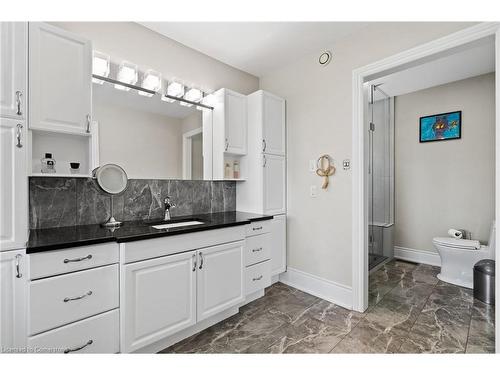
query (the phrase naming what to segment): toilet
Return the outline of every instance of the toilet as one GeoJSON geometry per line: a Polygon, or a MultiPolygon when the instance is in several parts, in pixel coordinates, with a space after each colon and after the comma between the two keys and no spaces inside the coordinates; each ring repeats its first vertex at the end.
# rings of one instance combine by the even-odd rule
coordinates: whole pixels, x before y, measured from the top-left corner
{"type": "Polygon", "coordinates": [[[441,272],[436,276],[442,281],[468,288],[473,288],[473,267],[476,262],[483,259],[495,259],[495,222],[493,222],[490,231],[489,241],[488,245],[482,245],[476,240],[459,239],[448,237],[438,237],[433,239],[433,244],[440,256],[441,260],[441,272]]]}

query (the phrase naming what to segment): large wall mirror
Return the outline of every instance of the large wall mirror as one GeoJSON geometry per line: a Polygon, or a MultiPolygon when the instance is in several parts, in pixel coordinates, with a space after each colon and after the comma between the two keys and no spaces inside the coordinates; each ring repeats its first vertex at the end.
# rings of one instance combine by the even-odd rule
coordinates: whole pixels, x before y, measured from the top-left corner
{"type": "Polygon", "coordinates": [[[211,123],[211,116],[205,112],[211,110],[207,109],[201,110],[194,105],[188,106],[178,101],[170,103],[161,99],[160,93],[150,97],[142,95],[134,89],[117,89],[111,82],[93,83],[93,119],[98,122],[99,136],[99,164],[113,163],[122,166],[131,178],[158,179],[211,179],[211,156],[206,154],[211,152],[211,123]]]}

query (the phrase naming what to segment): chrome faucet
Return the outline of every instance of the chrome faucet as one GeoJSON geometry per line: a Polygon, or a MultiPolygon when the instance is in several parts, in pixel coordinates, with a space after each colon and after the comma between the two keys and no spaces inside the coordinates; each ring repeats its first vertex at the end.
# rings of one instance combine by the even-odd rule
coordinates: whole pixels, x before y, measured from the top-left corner
{"type": "Polygon", "coordinates": [[[165,208],[164,216],[164,220],[167,221],[171,219],[170,210],[172,208],[176,207],[174,203],[171,202],[171,200],[170,196],[166,196],[166,197],[164,200],[164,210],[165,208]]]}

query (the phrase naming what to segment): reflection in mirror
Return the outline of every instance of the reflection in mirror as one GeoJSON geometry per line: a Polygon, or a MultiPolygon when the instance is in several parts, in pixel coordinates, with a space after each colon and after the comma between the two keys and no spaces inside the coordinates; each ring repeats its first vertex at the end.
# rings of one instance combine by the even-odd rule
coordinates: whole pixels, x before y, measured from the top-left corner
{"type": "Polygon", "coordinates": [[[131,178],[154,179],[209,179],[212,173],[203,164],[209,165],[210,157],[204,159],[204,155],[208,150],[203,151],[203,144],[211,141],[211,135],[202,129],[211,129],[211,124],[207,126],[207,121],[211,121],[211,117],[203,113],[211,110],[198,110],[196,106],[181,105],[178,101],[172,103],[162,100],[160,95],[149,96],[139,95],[135,89],[127,90],[116,90],[113,84],[104,82],[93,84],[93,118],[99,123],[99,154],[100,164],[113,163],[123,166],[131,178]]]}

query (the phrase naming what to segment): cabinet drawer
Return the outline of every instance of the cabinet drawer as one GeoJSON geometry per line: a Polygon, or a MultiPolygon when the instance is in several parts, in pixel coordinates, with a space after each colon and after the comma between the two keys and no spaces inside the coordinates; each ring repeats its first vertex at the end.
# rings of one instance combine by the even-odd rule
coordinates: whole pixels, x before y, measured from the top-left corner
{"type": "Polygon", "coordinates": [[[245,290],[246,296],[250,294],[263,289],[271,285],[271,263],[269,259],[267,261],[247,267],[246,266],[245,273],[245,290]]]}
{"type": "Polygon", "coordinates": [[[119,304],[118,279],[118,265],[112,265],[74,273],[30,282],[29,293],[29,334],[31,335],[57,327],[94,315],[116,308],[119,304]]]}
{"type": "Polygon", "coordinates": [[[50,276],[72,272],[110,264],[118,262],[119,256],[119,246],[115,243],[108,243],[96,245],[79,247],[32,254],[30,256],[30,269],[31,279],[35,279],[50,276]]]}
{"type": "Polygon", "coordinates": [[[115,353],[119,352],[119,310],[117,309],[59,328],[28,338],[28,347],[32,353],[115,353]]]}
{"type": "Polygon", "coordinates": [[[246,225],[246,235],[247,237],[261,234],[270,232],[270,220],[265,220],[267,221],[257,221],[246,225]]]}
{"type": "Polygon", "coordinates": [[[266,233],[268,234],[264,234],[247,238],[246,243],[244,254],[244,258],[245,266],[249,266],[266,260],[270,259],[270,233],[266,233]]]}

